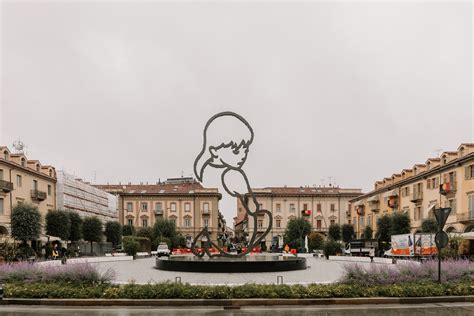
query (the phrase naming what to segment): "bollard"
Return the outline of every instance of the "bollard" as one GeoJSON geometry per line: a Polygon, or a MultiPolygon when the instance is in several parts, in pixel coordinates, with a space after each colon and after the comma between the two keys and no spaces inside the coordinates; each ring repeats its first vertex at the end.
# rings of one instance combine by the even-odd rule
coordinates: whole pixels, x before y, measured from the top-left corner
{"type": "Polygon", "coordinates": [[[283,284],[283,276],[277,276],[277,285],[282,284],[283,284]]]}
{"type": "Polygon", "coordinates": [[[176,276],[175,279],[175,283],[181,283],[181,277],[180,276],[176,276]]]}

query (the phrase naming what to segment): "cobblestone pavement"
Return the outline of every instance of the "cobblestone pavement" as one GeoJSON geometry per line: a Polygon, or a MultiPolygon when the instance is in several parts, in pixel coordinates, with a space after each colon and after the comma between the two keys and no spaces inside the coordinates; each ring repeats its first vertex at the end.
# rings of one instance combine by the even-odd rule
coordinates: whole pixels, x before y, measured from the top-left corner
{"type": "Polygon", "coordinates": [[[56,315],[79,316],[87,315],[98,316],[107,316],[118,315],[122,316],[155,315],[170,315],[174,316],[197,315],[231,316],[235,315],[283,316],[304,316],[308,315],[323,316],[355,316],[359,315],[370,316],[378,316],[382,315],[397,316],[469,316],[474,314],[474,303],[447,303],[445,304],[421,304],[399,305],[360,305],[356,306],[342,305],[300,307],[296,306],[260,307],[245,307],[240,310],[225,310],[221,307],[203,308],[199,307],[185,308],[170,308],[164,307],[160,308],[152,307],[148,308],[144,307],[131,308],[121,307],[59,307],[37,306],[0,306],[0,315],[31,316],[56,315]]]}
{"type": "Polygon", "coordinates": [[[117,273],[116,281],[120,283],[125,283],[133,280],[138,283],[170,281],[175,281],[175,277],[181,277],[182,282],[194,284],[232,284],[255,283],[276,283],[277,276],[283,276],[283,282],[287,284],[328,283],[336,281],[341,277],[342,273],[343,265],[348,263],[335,261],[328,261],[324,259],[312,258],[307,259],[308,268],[305,270],[282,272],[239,273],[208,273],[180,272],[166,271],[155,269],[155,257],[151,258],[139,259],[132,261],[107,262],[95,264],[102,269],[113,268],[117,273]]]}

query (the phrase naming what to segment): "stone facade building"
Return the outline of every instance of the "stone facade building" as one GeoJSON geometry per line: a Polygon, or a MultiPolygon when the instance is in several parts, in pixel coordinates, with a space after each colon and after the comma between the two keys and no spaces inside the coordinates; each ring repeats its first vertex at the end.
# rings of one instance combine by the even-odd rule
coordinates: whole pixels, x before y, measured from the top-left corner
{"type": "Polygon", "coordinates": [[[374,190],[351,200],[351,211],[347,219],[352,221],[359,238],[366,226],[371,226],[375,233],[377,229],[376,220],[382,215],[396,211],[408,213],[411,220],[412,232],[421,232],[421,224],[423,220],[430,217],[434,218],[433,208],[444,207],[451,207],[452,211],[446,223],[446,232],[465,232],[474,231],[474,144],[461,144],[456,151],[443,152],[440,157],[430,158],[423,164],[416,164],[411,168],[402,171],[375,183],[374,190]]]}
{"type": "MultiPolygon", "coordinates": [[[[349,210],[349,200],[361,195],[361,189],[347,189],[336,187],[307,187],[270,187],[253,190],[261,209],[269,210],[272,214],[273,218],[273,226],[265,240],[265,245],[269,248],[274,238],[280,240],[280,245],[284,234],[287,224],[290,219],[304,216],[311,224],[313,231],[326,235],[331,224],[343,224],[347,222],[347,217],[346,215],[349,210]],[[303,214],[304,211],[308,215],[303,214]]],[[[252,235],[254,225],[252,219],[247,217],[245,209],[239,200],[237,200],[237,215],[234,219],[234,230],[237,237],[252,235]]],[[[262,216],[258,221],[257,225],[259,232],[264,232],[268,226],[268,216],[262,216]]]]}
{"type": "Polygon", "coordinates": [[[192,178],[176,178],[154,184],[140,184],[94,185],[98,188],[118,196],[119,214],[118,213],[119,222],[123,225],[131,225],[136,228],[147,227],[152,227],[158,218],[165,218],[175,222],[178,232],[186,238],[188,244],[206,225],[210,231],[212,241],[217,242],[218,237],[223,230],[219,223],[219,208],[218,203],[222,196],[216,188],[205,188],[192,178]]]}
{"type": "Polygon", "coordinates": [[[43,224],[48,210],[56,209],[56,172],[54,167],[49,165],[43,165],[37,160],[30,160],[22,153],[11,153],[9,149],[4,146],[0,146],[0,234],[10,234],[11,230],[10,219],[12,210],[18,203],[29,203],[37,206],[41,215],[43,224]]]}

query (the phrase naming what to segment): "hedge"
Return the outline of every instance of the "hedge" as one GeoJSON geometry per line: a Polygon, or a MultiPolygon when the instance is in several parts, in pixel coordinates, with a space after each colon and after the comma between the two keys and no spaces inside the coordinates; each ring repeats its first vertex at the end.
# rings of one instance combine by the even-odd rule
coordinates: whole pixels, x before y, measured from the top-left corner
{"type": "Polygon", "coordinates": [[[299,285],[276,285],[248,284],[237,286],[216,286],[194,285],[166,282],[167,283],[114,285],[106,284],[100,284],[92,286],[63,283],[10,283],[4,285],[4,295],[8,298],[98,298],[115,299],[119,298],[130,299],[221,299],[244,298],[334,298],[379,297],[409,297],[474,295],[474,287],[471,282],[442,284],[434,283],[409,283],[366,287],[366,286],[342,284],[312,284],[307,286],[299,285]]]}

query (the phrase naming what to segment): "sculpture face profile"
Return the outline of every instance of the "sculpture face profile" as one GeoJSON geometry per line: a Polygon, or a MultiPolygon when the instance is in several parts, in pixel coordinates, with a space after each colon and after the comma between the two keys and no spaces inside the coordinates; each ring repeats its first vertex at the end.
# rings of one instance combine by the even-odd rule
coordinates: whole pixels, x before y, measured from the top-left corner
{"type": "Polygon", "coordinates": [[[229,254],[222,249],[212,241],[207,227],[204,228],[194,239],[191,249],[196,256],[202,257],[206,254],[210,257],[239,257],[247,254],[262,241],[271,229],[272,225],[272,214],[267,210],[260,209],[259,204],[252,190],[248,179],[243,167],[246,161],[254,136],[253,130],[249,123],[241,116],[232,112],[221,112],[211,117],[206,124],[203,133],[203,145],[201,151],[196,158],[194,162],[194,172],[197,179],[202,182],[204,178],[205,170],[210,167],[214,168],[223,169],[221,177],[222,184],[225,190],[230,196],[238,198],[244,207],[248,218],[253,218],[253,233],[248,242],[247,250],[239,254],[229,254]],[[264,219],[267,214],[268,218],[268,225],[266,229],[263,233],[259,234],[257,224],[257,218],[264,219]],[[202,251],[198,251],[196,247],[196,241],[201,238],[207,239],[209,242],[203,244],[202,251]],[[209,250],[210,247],[217,249],[218,254],[211,254],[209,250]],[[239,185],[233,187],[234,181],[237,181],[239,185]],[[232,183],[228,180],[232,178],[232,183]]]}

